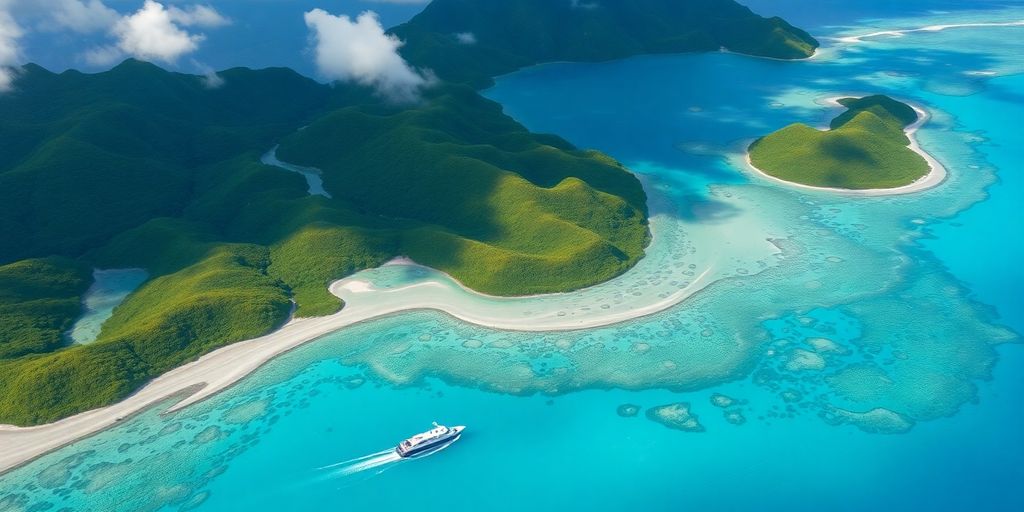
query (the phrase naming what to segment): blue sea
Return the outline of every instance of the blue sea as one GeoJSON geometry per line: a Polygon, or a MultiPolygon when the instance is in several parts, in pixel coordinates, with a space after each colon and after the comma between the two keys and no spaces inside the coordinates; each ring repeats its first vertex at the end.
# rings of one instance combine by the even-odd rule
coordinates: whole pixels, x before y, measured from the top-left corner
{"type": "Polygon", "coordinates": [[[653,196],[681,227],[721,227],[720,238],[770,235],[779,250],[756,271],[723,279],[668,311],[612,327],[566,333],[511,333],[470,326],[440,313],[417,311],[353,326],[283,355],[213,399],[169,415],[159,406],[0,477],[0,511],[85,510],[794,510],[1024,510],[1024,354],[1018,333],[1024,332],[1024,228],[1018,206],[1024,198],[1024,131],[1024,26],[990,26],[1024,20],[1024,8],[976,4],[977,10],[958,9],[963,2],[860,2],[855,8],[803,9],[807,2],[765,2],[761,12],[775,5],[822,39],[825,49],[806,62],[783,62],[726,54],[646,56],[608,63],[543,65],[503,77],[485,94],[533,131],[559,134],[577,146],[603,150],[643,176],[653,196]],[[933,117],[917,135],[920,145],[947,166],[951,176],[936,188],[907,196],[853,197],[797,190],[750,175],[742,165],[742,150],[750,140],[793,122],[822,125],[838,112],[823,104],[824,97],[885,93],[924,106],[933,117]],[[461,441],[427,458],[398,462],[387,452],[398,440],[427,428],[432,420],[469,426],[461,441]],[[703,431],[676,430],[647,416],[652,407],[684,402],[703,431]],[[922,27],[932,29],[841,43],[839,37],[922,27]],[[641,408],[635,416],[619,414],[627,403],[641,408]]]}

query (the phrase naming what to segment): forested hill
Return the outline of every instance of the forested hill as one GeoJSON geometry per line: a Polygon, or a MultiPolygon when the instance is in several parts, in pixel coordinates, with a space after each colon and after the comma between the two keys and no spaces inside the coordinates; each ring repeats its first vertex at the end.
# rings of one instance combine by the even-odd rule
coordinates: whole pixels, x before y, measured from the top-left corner
{"type": "Polygon", "coordinates": [[[381,102],[357,86],[323,85],[285,69],[225,71],[223,87],[209,89],[203,77],[173,73],[139,61],[128,61],[103,74],[53,73],[28,65],[14,93],[0,96],[0,295],[0,423],[30,424],[49,421],[120,399],[151,378],[225,344],[258,336],[283,324],[295,302],[298,316],[330,315],[343,305],[326,290],[329,282],[397,256],[408,256],[447,272],[479,291],[505,295],[565,291],[604,281],[634,265],[648,241],[645,195],[638,180],[613,159],[596,152],[578,150],[558,137],[532,134],[502,112],[501,107],[464,86],[440,84],[428,90],[419,105],[398,107],[381,102]],[[117,308],[92,344],[68,346],[63,335],[81,311],[80,299],[91,281],[88,268],[144,267],[152,278],[117,308]],[[280,142],[282,159],[320,167],[331,198],[309,194],[303,176],[259,163],[261,155],[280,142]]]}
{"type": "Polygon", "coordinates": [[[205,88],[202,77],[168,72],[152,64],[129,60],[107,72],[88,75],[71,70],[57,75],[34,65],[26,66],[15,91],[0,96],[0,137],[4,150],[0,152],[0,263],[38,255],[77,256],[108,241],[111,236],[153,217],[180,215],[197,193],[196,181],[221,172],[203,168],[229,156],[264,149],[332,105],[340,106],[370,99],[370,94],[355,88],[329,88],[287,69],[234,69],[223,72],[224,86],[216,89],[205,88]]]}
{"type": "Polygon", "coordinates": [[[860,98],[844,98],[837,101],[848,109],[831,121],[829,130],[822,131],[802,123],[792,124],[757,140],[749,147],[751,163],[762,171],[783,180],[811,186],[846,189],[888,189],[910,185],[931,172],[930,164],[923,156],[912,149],[905,128],[920,119],[913,107],[883,95],[874,95],[860,98]]]}
{"type": "Polygon", "coordinates": [[[532,134],[475,91],[497,75],[531,64],[556,60],[605,60],[637,54],[727,49],[757,55],[794,59],[810,55],[818,43],[778,18],[765,19],[729,0],[436,0],[420,15],[393,31],[408,42],[401,50],[412,65],[440,76],[414,105],[389,105],[361,85],[321,84],[287,69],[221,71],[217,83],[131,59],[103,74],[54,73],[30,64],[20,72],[13,91],[0,96],[0,317],[0,423],[33,424],[47,422],[122,399],[152,378],[226,344],[262,335],[280,326],[290,315],[312,316],[336,313],[343,305],[326,290],[331,281],[402,255],[444,271],[477,290],[501,296],[566,291],[609,280],[638,262],[649,240],[646,197],[638,179],[606,154],[576,148],[558,136],[532,134]],[[91,268],[143,267],[151,278],[116,308],[93,343],[69,346],[65,333],[82,312],[81,299],[92,281],[91,268]],[[327,195],[311,195],[303,176],[261,163],[261,156],[277,144],[282,161],[320,169],[327,195]]]}
{"type": "Polygon", "coordinates": [[[401,50],[404,57],[417,66],[433,70],[441,79],[485,87],[494,77],[534,64],[559,61],[604,61],[641,54],[713,51],[723,48],[745,54],[784,59],[809,58],[818,46],[818,42],[806,32],[777,17],[764,18],[732,0],[434,0],[416,17],[391,31],[406,43],[401,50]]]}

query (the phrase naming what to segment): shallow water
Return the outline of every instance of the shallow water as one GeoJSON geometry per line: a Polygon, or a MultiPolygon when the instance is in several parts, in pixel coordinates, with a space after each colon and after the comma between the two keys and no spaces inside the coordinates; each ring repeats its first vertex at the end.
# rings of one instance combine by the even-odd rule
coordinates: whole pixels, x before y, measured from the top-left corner
{"type": "MultiPolygon", "coordinates": [[[[1020,289],[1024,248],[1017,206],[1024,195],[1018,120],[1024,117],[1024,28],[964,28],[913,34],[827,50],[814,62],[784,63],[724,54],[645,57],[604,64],[543,66],[505,77],[487,94],[532,130],[559,133],[580,146],[601,148],[643,175],[680,231],[700,230],[702,249],[753,237],[770,238],[779,250],[749,268],[741,265],[702,292],[668,311],[612,327],[565,333],[512,333],[471,327],[438,313],[415,312],[357,325],[295,350],[210,401],[164,417],[154,410],[3,476],[0,510],[50,504],[82,510],[221,510],[346,508],[503,510],[630,509],[858,510],[865,509],[1004,510],[1024,507],[1022,413],[1024,351],[1015,342],[1024,326],[1020,289]],[[836,114],[816,101],[836,94],[878,92],[913,100],[928,107],[935,119],[918,133],[921,145],[949,167],[951,178],[936,189],[902,197],[856,198],[797,191],[748,176],[735,162],[745,141],[795,121],[817,124],[836,114]],[[469,425],[464,438],[436,456],[344,474],[319,468],[373,454],[428,426],[431,420],[469,425]],[[686,401],[705,431],[693,433],[670,429],[644,416],[650,407],[686,401]],[[635,418],[615,414],[623,403],[643,408],[635,418]],[[713,392],[737,399],[725,408],[712,404],[713,392]],[[398,491],[418,486],[414,502],[398,491]]],[[[872,21],[853,33],[949,23],[1024,19],[1021,9],[872,21]]],[[[651,273],[628,273],[638,290],[650,286],[651,273]]],[[[715,262],[725,269],[737,264],[727,250],[715,262]]]]}
{"type": "Polygon", "coordinates": [[[306,182],[309,195],[319,195],[324,197],[331,198],[332,196],[325,190],[322,177],[322,173],[319,169],[292,164],[279,160],[276,155],[277,149],[277,145],[261,157],[261,161],[263,164],[281,168],[287,171],[296,173],[302,175],[306,182]]]}
{"type": "Polygon", "coordinates": [[[85,344],[95,341],[100,332],[103,323],[112,316],[114,310],[128,295],[142,284],[148,277],[147,271],[140,269],[113,269],[101,270],[97,269],[93,273],[94,282],[83,297],[83,314],[74,324],[68,334],[72,343],[85,344]]]}

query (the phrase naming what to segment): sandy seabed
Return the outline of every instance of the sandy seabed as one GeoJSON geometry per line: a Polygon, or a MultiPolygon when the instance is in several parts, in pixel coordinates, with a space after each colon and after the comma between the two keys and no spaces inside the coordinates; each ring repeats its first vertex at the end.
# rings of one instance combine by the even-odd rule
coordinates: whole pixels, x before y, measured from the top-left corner
{"type": "Polygon", "coordinates": [[[97,433],[172,396],[184,397],[168,409],[168,413],[199,402],[227,389],[274,358],[304,344],[352,325],[406,311],[437,310],[471,324],[498,330],[540,332],[580,330],[611,325],[661,312],[685,300],[715,281],[742,273],[757,273],[779,250],[770,240],[778,230],[749,214],[707,227],[683,226],[671,213],[661,210],[657,191],[649,190],[652,240],[645,257],[634,268],[613,280],[574,292],[513,298],[488,296],[470,290],[446,274],[402,258],[332,283],[329,290],[347,303],[342,311],[326,317],[294,319],[278,330],[261,337],[231,344],[160,376],[121,402],[43,425],[28,427],[0,425],[0,474],[82,438],[97,433]],[[760,236],[743,237],[727,243],[718,242],[720,229],[729,229],[732,223],[755,230],[760,236]],[[417,276],[391,284],[394,275],[417,276]]]}

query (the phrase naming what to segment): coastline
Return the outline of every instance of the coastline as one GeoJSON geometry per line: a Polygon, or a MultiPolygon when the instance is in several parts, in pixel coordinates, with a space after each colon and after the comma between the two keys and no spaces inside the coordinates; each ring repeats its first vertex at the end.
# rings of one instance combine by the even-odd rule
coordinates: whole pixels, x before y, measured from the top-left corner
{"type": "MultiPolygon", "coordinates": [[[[948,176],[948,171],[939,161],[921,147],[916,137],[916,132],[931,119],[931,114],[922,106],[901,99],[901,101],[912,107],[918,115],[918,120],[906,127],[904,131],[910,143],[908,147],[923,158],[929,166],[929,172],[912,183],[898,187],[877,189],[847,189],[831,187],[822,187],[792,182],[770,175],[753,165],[750,155],[749,146],[751,141],[744,141],[743,153],[745,166],[749,172],[759,177],[784,185],[800,189],[826,192],[852,196],[866,196],[873,197],[910,194],[930,189],[939,185],[945,181],[948,176]]],[[[831,107],[843,107],[837,100],[858,95],[847,95],[833,96],[822,99],[819,103],[831,107]]]]}
{"type": "MultiPolygon", "coordinates": [[[[552,308],[530,314],[527,324],[523,315],[511,315],[495,306],[533,298],[559,298],[568,301],[578,296],[581,291],[522,297],[495,297],[474,292],[449,276],[407,260],[394,260],[385,265],[431,270],[446,279],[425,281],[390,289],[377,289],[357,274],[331,283],[329,289],[347,303],[341,312],[325,317],[293,319],[279,329],[260,337],[227,345],[159,376],[119,402],[43,425],[27,427],[0,424],[0,476],[38,458],[82,439],[116,426],[122,421],[169,400],[175,400],[162,412],[171,413],[202,401],[233,386],[271,360],[295,348],[352,325],[399,313],[420,310],[438,311],[463,321],[491,329],[533,332],[567,331],[607,326],[659,313],[686,300],[720,278],[731,276],[732,271],[716,264],[720,252],[716,249],[698,272],[671,292],[660,294],[655,301],[640,300],[637,304],[604,312],[597,308],[592,314],[576,316],[552,308]]],[[[308,180],[319,177],[316,169],[292,165],[276,159],[276,146],[260,157],[263,163],[306,176],[310,195],[331,195],[308,180]]],[[[736,253],[751,257],[751,253],[777,254],[782,251],[768,239],[750,240],[744,247],[737,243],[736,253]]],[[[660,240],[656,227],[656,197],[649,193],[651,242],[648,251],[660,240]]],[[[748,57],[785,61],[810,60],[820,55],[818,50],[806,59],[781,59],[744,54],[748,57]]],[[[609,284],[621,276],[593,288],[609,284]]]]}
{"type": "MultiPolygon", "coordinates": [[[[396,259],[381,268],[400,266],[428,270],[436,273],[432,279],[393,288],[377,289],[361,272],[330,284],[330,291],[346,301],[346,307],[340,312],[324,317],[293,319],[278,330],[257,338],[238,342],[221,348],[159,376],[128,397],[112,405],[84,412],[52,423],[28,427],[0,425],[0,475],[67,445],[117,425],[121,421],[171,398],[181,397],[164,412],[174,412],[201,401],[229,388],[277,356],[351,325],[398,313],[419,310],[436,310],[470,323],[493,329],[536,332],[574,330],[606,326],[657,313],[675,305],[698,292],[720,276],[713,263],[673,293],[658,297],[652,302],[645,298],[616,309],[603,310],[597,307],[587,314],[568,314],[553,307],[542,308],[542,314],[537,314],[537,304],[521,298],[491,297],[474,292],[444,274],[403,259],[396,259]],[[508,304],[520,304],[519,308],[508,309],[508,304]]],[[[580,292],[534,297],[566,301],[578,296],[580,292]]],[[[659,239],[655,218],[652,214],[650,250],[659,239]]]]}
{"type": "Polygon", "coordinates": [[[865,42],[864,39],[880,37],[880,36],[901,37],[909,33],[928,32],[940,32],[948,29],[965,28],[987,28],[1010,27],[1017,27],[1024,26],[1024,20],[1019,21],[1003,22],[987,22],[931,25],[917,28],[903,29],[883,30],[865,34],[857,35],[834,37],[830,39],[845,44],[855,44],[865,42]]]}
{"type": "Polygon", "coordinates": [[[782,62],[802,62],[821,59],[823,47],[819,46],[815,48],[811,55],[801,58],[789,59],[777,57],[749,54],[731,50],[724,46],[719,48],[718,53],[737,55],[751,58],[782,62]]]}

